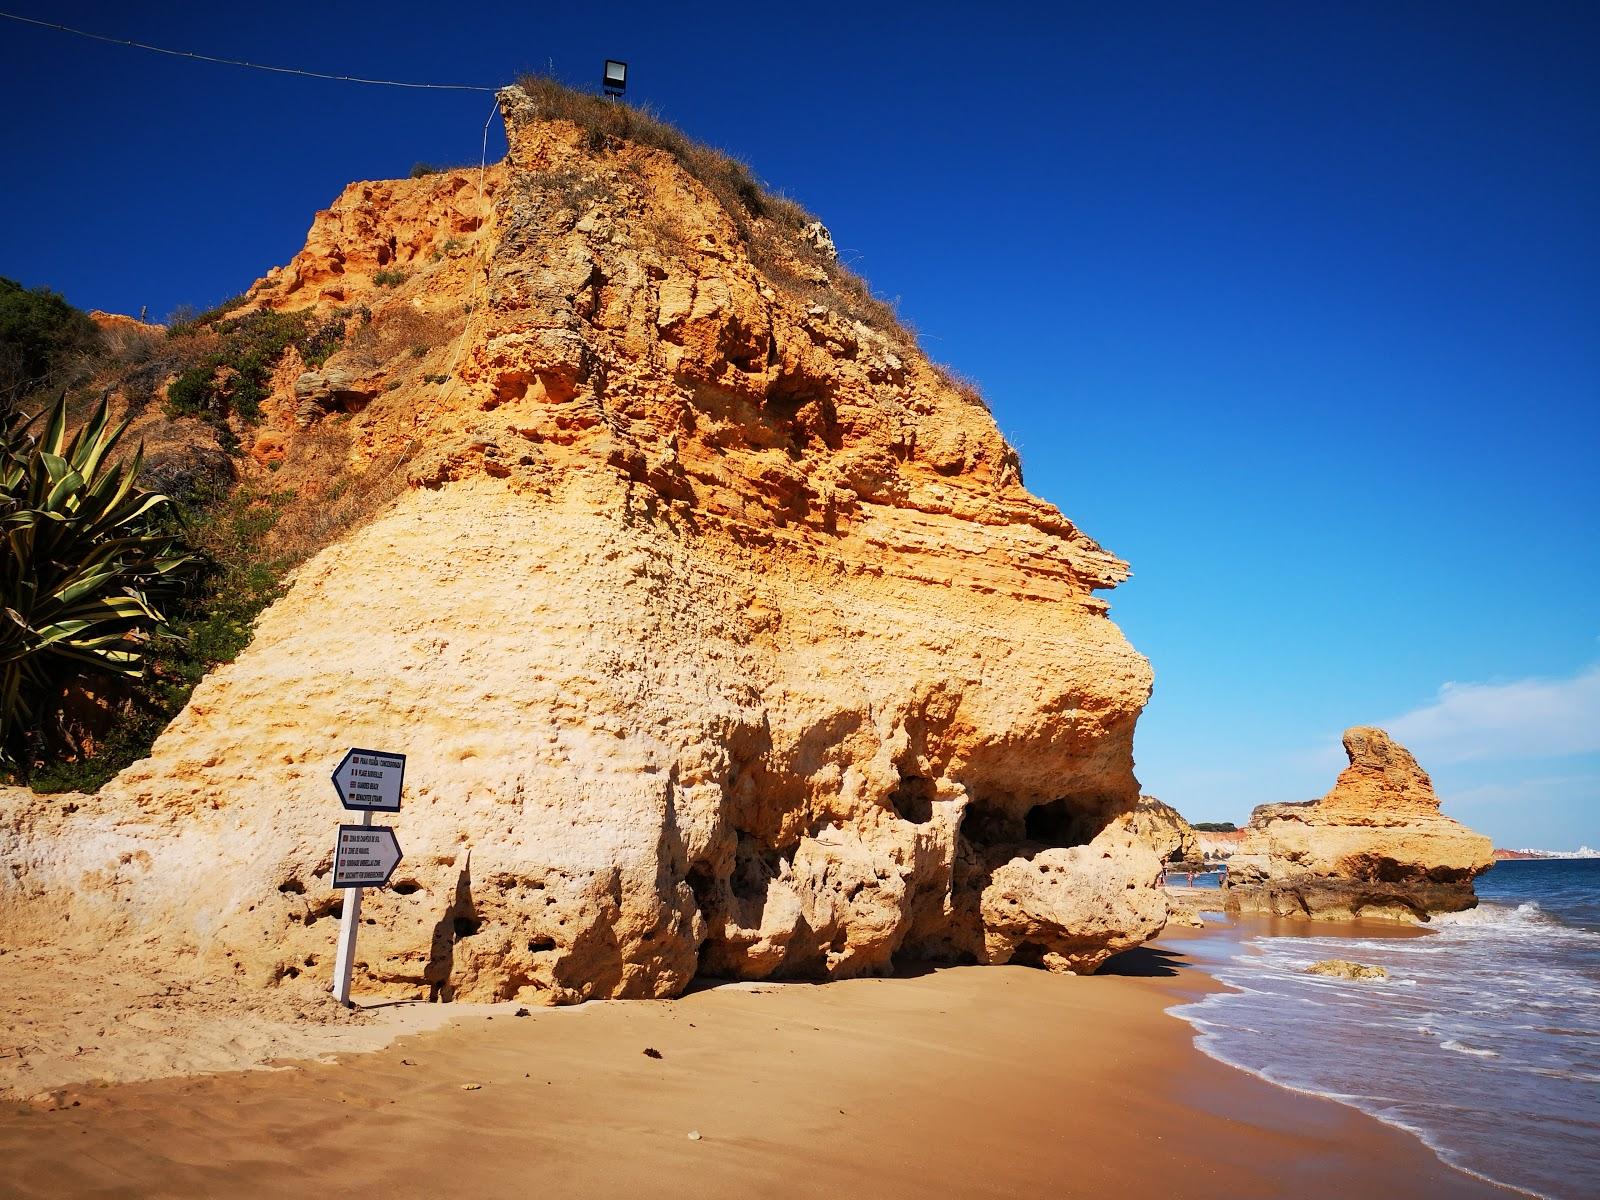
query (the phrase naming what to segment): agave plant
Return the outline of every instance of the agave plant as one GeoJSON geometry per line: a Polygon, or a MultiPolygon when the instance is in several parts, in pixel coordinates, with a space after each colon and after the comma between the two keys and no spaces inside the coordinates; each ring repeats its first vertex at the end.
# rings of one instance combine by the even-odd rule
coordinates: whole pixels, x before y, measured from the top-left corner
{"type": "Polygon", "coordinates": [[[106,400],[68,442],[65,395],[51,409],[41,434],[33,431],[41,416],[11,418],[0,431],[0,717],[0,764],[28,769],[27,741],[38,731],[48,706],[76,677],[141,676],[152,638],[171,635],[160,606],[173,593],[193,559],[174,550],[174,540],[159,521],[171,499],[135,486],[142,463],[142,446],[130,463],[113,464],[110,455],[125,432],[128,422],[111,427],[106,400]]]}

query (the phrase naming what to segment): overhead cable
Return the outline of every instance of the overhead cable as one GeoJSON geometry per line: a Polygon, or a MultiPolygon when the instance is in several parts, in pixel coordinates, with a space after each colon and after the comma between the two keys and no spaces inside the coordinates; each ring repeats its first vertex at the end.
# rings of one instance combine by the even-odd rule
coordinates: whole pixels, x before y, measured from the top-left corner
{"type": "Polygon", "coordinates": [[[255,63],[248,61],[162,47],[130,39],[118,38],[7,12],[0,11],[0,18],[62,32],[111,44],[136,48],[166,55],[281,74],[301,76],[325,80],[414,89],[496,92],[498,88],[471,84],[417,82],[361,77],[255,63]]]}

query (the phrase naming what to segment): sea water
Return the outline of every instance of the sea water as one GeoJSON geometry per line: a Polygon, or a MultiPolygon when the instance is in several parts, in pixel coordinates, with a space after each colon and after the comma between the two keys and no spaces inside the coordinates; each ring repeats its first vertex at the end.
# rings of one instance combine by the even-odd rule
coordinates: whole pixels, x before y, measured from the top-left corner
{"type": "Polygon", "coordinates": [[[1497,1183],[1560,1200],[1600,1196],[1600,860],[1502,861],[1477,881],[1478,908],[1434,918],[1427,934],[1415,937],[1252,937],[1213,972],[1233,989],[1173,1010],[1194,1025],[1201,1050],[1281,1085],[1337,1099],[1418,1135],[1447,1162],[1497,1183]],[[1334,957],[1385,967],[1386,982],[1351,981],[1304,974],[1307,965],[1334,957]]]}

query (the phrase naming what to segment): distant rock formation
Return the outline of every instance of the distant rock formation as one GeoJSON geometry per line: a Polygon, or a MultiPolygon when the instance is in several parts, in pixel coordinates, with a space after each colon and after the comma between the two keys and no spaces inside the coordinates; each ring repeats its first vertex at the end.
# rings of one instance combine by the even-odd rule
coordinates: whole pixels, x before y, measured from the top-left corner
{"type": "Polygon", "coordinates": [[[1407,750],[1378,728],[1356,727],[1345,731],[1343,742],[1350,763],[1324,798],[1312,802],[1264,805],[1256,808],[1238,848],[1230,859],[1226,887],[1227,909],[1331,919],[1374,916],[1426,921],[1431,913],[1456,911],[1477,905],[1471,880],[1492,865],[1490,841],[1440,813],[1440,803],[1430,779],[1407,750]]]}
{"type": "Polygon", "coordinates": [[[1167,914],[1152,848],[1119,819],[1138,804],[1131,740],[1153,676],[1094,594],[1127,578],[1128,567],[1023,486],[1017,458],[981,401],[934,366],[834,261],[825,232],[756,193],[728,204],[670,151],[551,117],[520,89],[501,94],[510,150],[502,166],[350,187],[314,224],[301,254],[257,284],[244,306],[349,312],[350,339],[315,371],[286,363],[251,435],[262,480],[286,448],[333,425],[348,434],[352,463],[405,451],[412,486],[390,509],[305,564],[239,659],[205,679],[150,753],[94,796],[0,792],[0,946],[137,941],[152,955],[193,956],[257,987],[327,988],[339,901],[329,870],[339,810],[327,774],[350,745],[409,753],[406,798],[392,822],[406,855],[390,887],[366,896],[356,992],[553,1003],[680,994],[695,976],[844,978],[919,958],[1085,970],[1159,932],[1167,914]]]}
{"type": "Polygon", "coordinates": [[[1194,833],[1198,848],[1203,858],[1208,861],[1227,860],[1237,851],[1245,836],[1245,830],[1222,832],[1196,829],[1194,833]]]}

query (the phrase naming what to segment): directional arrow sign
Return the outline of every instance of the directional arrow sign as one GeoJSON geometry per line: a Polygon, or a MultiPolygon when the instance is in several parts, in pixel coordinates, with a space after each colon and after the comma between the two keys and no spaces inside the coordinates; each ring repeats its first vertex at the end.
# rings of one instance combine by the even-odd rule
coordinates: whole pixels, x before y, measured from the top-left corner
{"type": "Polygon", "coordinates": [[[350,810],[398,812],[401,806],[401,794],[406,760],[405,755],[352,747],[346,754],[332,775],[332,780],[343,806],[350,810]]]}
{"type": "Polygon", "coordinates": [[[340,825],[336,849],[332,887],[337,888],[377,887],[386,885],[403,855],[391,827],[358,825],[340,825]]]}

